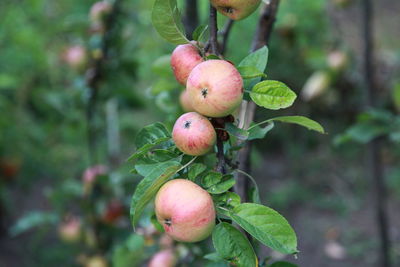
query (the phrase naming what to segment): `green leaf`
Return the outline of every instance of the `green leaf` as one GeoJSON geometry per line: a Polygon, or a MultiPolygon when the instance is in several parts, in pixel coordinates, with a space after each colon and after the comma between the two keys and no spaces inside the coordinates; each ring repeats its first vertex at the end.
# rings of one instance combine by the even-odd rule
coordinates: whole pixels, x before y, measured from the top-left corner
{"type": "Polygon", "coordinates": [[[245,230],[255,238],[265,245],[279,252],[286,254],[293,254],[298,252],[297,247],[297,238],[295,232],[284,217],[274,210],[262,205],[251,203],[243,203],[236,207],[230,214],[231,218],[245,230]]]}
{"type": "Polygon", "coordinates": [[[221,173],[212,171],[202,178],[202,184],[210,194],[220,194],[225,192],[231,188],[235,183],[235,181],[232,175],[222,175],[221,173]]]}
{"type": "Polygon", "coordinates": [[[154,26],[157,31],[163,38],[171,43],[178,45],[181,44],[189,43],[189,40],[185,36],[183,25],[181,19],[180,13],[178,9],[176,0],[155,0],[152,12],[152,22],[154,26]]]}
{"type": "Polygon", "coordinates": [[[243,79],[250,79],[259,77],[262,78],[266,78],[267,76],[263,72],[259,71],[256,67],[252,66],[240,66],[237,68],[241,75],[243,79]]]}
{"type": "Polygon", "coordinates": [[[297,97],[295,93],[284,84],[282,82],[270,80],[266,80],[268,81],[263,81],[255,85],[252,89],[250,96],[253,101],[258,105],[268,109],[275,110],[290,107],[294,102],[297,97]]]}
{"type": "MultiPolygon", "coordinates": [[[[264,73],[268,62],[268,48],[265,46],[250,54],[246,57],[239,63],[238,68],[247,67],[258,70],[258,73],[264,73]]],[[[245,79],[244,82],[244,87],[246,90],[250,90],[253,86],[261,80],[261,77],[254,77],[256,78],[249,79],[245,79]]]]}
{"type": "Polygon", "coordinates": [[[217,253],[215,251],[214,253],[210,253],[205,255],[204,258],[211,261],[217,262],[225,260],[217,253]]]}
{"type": "Polygon", "coordinates": [[[159,189],[167,180],[178,172],[182,166],[179,162],[173,161],[168,161],[161,163],[152,165],[150,170],[145,167],[139,168],[138,172],[147,174],[141,181],[137,186],[135,191],[132,197],[131,206],[130,212],[132,225],[135,226],[145,206],[154,196],[159,189]]]}
{"type": "Polygon", "coordinates": [[[267,267],[297,267],[297,265],[293,264],[293,263],[281,261],[277,261],[267,267]]]}
{"type": "Polygon", "coordinates": [[[225,126],[225,130],[230,134],[233,136],[234,136],[240,140],[247,140],[249,135],[249,132],[243,129],[238,128],[237,126],[232,123],[227,123],[225,126]]]}
{"type": "Polygon", "coordinates": [[[323,134],[325,133],[324,128],[317,122],[306,117],[302,116],[280,116],[282,117],[278,117],[267,120],[270,121],[278,121],[287,123],[291,123],[299,125],[304,127],[310,130],[316,131],[323,134]]]}
{"type": "Polygon", "coordinates": [[[227,216],[229,216],[229,212],[226,210],[230,210],[238,206],[241,202],[241,200],[239,195],[233,192],[225,192],[225,193],[211,196],[213,197],[213,199],[214,203],[217,208],[218,212],[227,216]]]}
{"type": "Polygon", "coordinates": [[[224,177],[223,175],[222,181],[208,188],[207,189],[208,192],[212,194],[219,194],[223,193],[227,191],[234,186],[236,182],[232,175],[225,175],[224,177]]]}
{"type": "Polygon", "coordinates": [[[156,95],[161,94],[159,93],[171,91],[177,88],[176,83],[176,82],[171,79],[168,79],[162,78],[158,80],[151,86],[151,91],[150,89],[151,94],[156,95]]]}
{"type": "Polygon", "coordinates": [[[216,55],[212,54],[208,55],[206,57],[207,60],[215,59],[220,60],[221,58],[216,55]]]}
{"type": "Polygon", "coordinates": [[[158,145],[171,139],[171,136],[169,132],[162,123],[157,122],[147,126],[142,129],[138,134],[135,141],[136,146],[138,150],[127,160],[132,160],[137,158],[145,154],[158,145]]]}
{"type": "Polygon", "coordinates": [[[213,244],[219,256],[226,260],[234,266],[241,267],[258,267],[258,261],[255,253],[248,239],[237,229],[231,225],[223,222],[217,225],[214,229],[212,234],[212,238],[213,244]]]}
{"type": "Polygon", "coordinates": [[[198,41],[202,41],[202,39],[205,35],[208,29],[208,25],[199,25],[194,31],[192,35],[193,36],[193,40],[198,41]]]}
{"type": "Polygon", "coordinates": [[[268,60],[268,49],[265,45],[263,47],[253,52],[247,56],[239,63],[238,67],[248,66],[256,68],[259,71],[263,73],[265,71],[268,60]]]}
{"type": "Polygon", "coordinates": [[[145,241],[143,236],[139,235],[130,235],[126,241],[122,244],[115,247],[113,251],[112,258],[112,267],[135,267],[139,266],[145,256],[144,252],[145,241]]]}
{"type": "Polygon", "coordinates": [[[189,169],[188,176],[189,180],[194,181],[195,181],[195,179],[207,169],[207,166],[203,164],[199,163],[194,163],[196,164],[192,164],[189,169]]]}
{"type": "Polygon", "coordinates": [[[273,129],[274,125],[273,121],[272,123],[271,121],[267,126],[263,127],[256,125],[254,127],[250,127],[248,130],[248,131],[249,137],[248,135],[248,140],[263,139],[269,131],[273,129]]]}
{"type": "Polygon", "coordinates": [[[10,230],[10,235],[12,236],[16,236],[33,228],[41,226],[47,224],[56,224],[59,220],[58,216],[56,214],[49,212],[35,211],[33,211],[29,213],[20,218],[10,230]]]}

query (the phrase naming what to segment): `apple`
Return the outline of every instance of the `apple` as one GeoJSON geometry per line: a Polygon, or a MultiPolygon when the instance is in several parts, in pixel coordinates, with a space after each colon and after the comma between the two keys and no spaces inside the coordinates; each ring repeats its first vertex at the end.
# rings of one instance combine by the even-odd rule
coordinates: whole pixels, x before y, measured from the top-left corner
{"type": "Polygon", "coordinates": [[[87,168],[84,172],[82,178],[83,182],[84,192],[86,194],[90,192],[97,177],[103,175],[107,174],[107,167],[104,165],[94,165],[94,166],[87,168]]]}
{"type": "Polygon", "coordinates": [[[93,23],[97,23],[102,22],[103,19],[111,12],[112,8],[111,4],[109,2],[105,1],[100,1],[93,4],[90,10],[89,16],[91,20],[93,23]]]}
{"type": "Polygon", "coordinates": [[[105,212],[102,217],[103,222],[107,223],[108,224],[112,224],[116,222],[124,213],[124,207],[122,203],[118,200],[112,200],[107,206],[105,212]]]}
{"type": "Polygon", "coordinates": [[[85,264],[85,267],[106,267],[108,266],[107,262],[105,258],[101,256],[94,256],[90,258],[89,258],[85,264]]]}
{"type": "Polygon", "coordinates": [[[187,89],[193,108],[199,113],[205,116],[220,118],[229,115],[240,105],[243,97],[243,81],[241,76],[237,69],[230,63],[224,60],[208,60],[196,66],[189,75],[187,83],[187,89]]]}
{"type": "Polygon", "coordinates": [[[181,92],[179,100],[182,108],[184,112],[190,112],[194,111],[194,110],[191,104],[190,98],[188,94],[187,90],[185,90],[181,92]]]}
{"type": "Polygon", "coordinates": [[[187,79],[193,68],[199,64],[204,61],[197,47],[195,46],[196,42],[192,41],[191,43],[187,44],[180,45],[176,47],[171,56],[171,66],[175,76],[176,80],[183,85],[186,85],[187,79]]]}
{"type": "Polygon", "coordinates": [[[326,92],[329,87],[331,82],[331,78],[328,72],[324,71],[317,71],[312,74],[308,79],[304,85],[300,94],[303,100],[307,102],[312,100],[320,96],[326,92]]]}
{"type": "Polygon", "coordinates": [[[81,236],[81,223],[80,219],[76,217],[70,216],[63,222],[59,225],[58,232],[61,240],[62,240],[68,243],[73,243],[79,241],[81,236]]]}
{"type": "Polygon", "coordinates": [[[62,55],[62,59],[72,68],[78,70],[80,70],[84,68],[88,61],[87,53],[85,48],[81,45],[75,45],[67,48],[62,55]]]}
{"type": "Polygon", "coordinates": [[[176,257],[172,249],[167,249],[165,250],[160,251],[153,256],[150,261],[148,265],[148,267],[174,267],[176,264],[176,257]]]}
{"type": "Polygon", "coordinates": [[[334,71],[341,71],[345,68],[348,63],[348,59],[347,54],[339,50],[337,50],[329,53],[327,59],[328,66],[334,71]]]}
{"type": "Polygon", "coordinates": [[[261,1],[262,0],[210,0],[211,4],[222,14],[228,17],[233,20],[241,20],[247,17],[255,11],[258,7],[261,1]]]}
{"type": "Polygon", "coordinates": [[[211,233],[215,225],[215,210],[212,198],[209,193],[196,184],[186,179],[174,179],[164,184],[158,192],[155,199],[155,211],[157,219],[164,228],[167,235],[171,236],[174,240],[184,242],[197,242],[206,239],[211,233]]]}
{"type": "Polygon", "coordinates": [[[210,121],[205,117],[195,112],[190,112],[184,114],[178,118],[173,128],[172,135],[174,141],[179,150],[186,154],[194,156],[198,156],[203,155],[210,151],[213,147],[216,141],[216,133],[210,121]]]}

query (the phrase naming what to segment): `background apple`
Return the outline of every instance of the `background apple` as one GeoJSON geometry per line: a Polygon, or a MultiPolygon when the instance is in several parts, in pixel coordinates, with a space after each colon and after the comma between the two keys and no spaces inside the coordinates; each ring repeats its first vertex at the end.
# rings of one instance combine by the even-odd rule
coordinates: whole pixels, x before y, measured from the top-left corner
{"type": "Polygon", "coordinates": [[[150,261],[148,267],[172,267],[176,265],[176,257],[172,249],[167,249],[165,250],[160,251],[153,256],[150,261]]]}
{"type": "Polygon", "coordinates": [[[164,184],[156,195],[155,204],[155,211],[157,216],[157,220],[162,224],[167,234],[177,241],[188,242],[197,242],[203,240],[209,236],[215,225],[215,211],[213,202],[209,193],[196,184],[186,179],[175,179],[164,184]]]}
{"type": "Polygon", "coordinates": [[[91,20],[93,23],[97,23],[101,22],[104,18],[106,16],[111,12],[112,8],[112,6],[106,1],[100,1],[93,4],[90,10],[89,16],[91,20]]]}
{"type": "Polygon", "coordinates": [[[247,17],[255,11],[258,7],[261,1],[262,0],[210,0],[211,4],[221,13],[226,16],[234,20],[239,20],[243,19],[247,17]]]}
{"type": "Polygon", "coordinates": [[[186,85],[187,79],[190,73],[193,69],[196,66],[200,63],[204,61],[197,47],[194,45],[195,43],[193,40],[190,44],[186,44],[177,46],[173,52],[171,56],[171,66],[175,76],[176,80],[183,85],[186,85]]]}
{"type": "Polygon", "coordinates": [[[191,112],[194,111],[193,107],[191,103],[190,98],[188,94],[187,90],[185,90],[181,92],[179,100],[180,100],[181,108],[182,106],[183,111],[187,112],[191,112]]]}
{"type": "Polygon", "coordinates": [[[184,114],[178,118],[174,125],[172,133],[173,139],[177,147],[184,153],[190,155],[196,156],[203,155],[210,151],[214,145],[216,141],[216,133],[210,121],[205,117],[195,112],[190,112],[184,114]]]}
{"type": "Polygon", "coordinates": [[[208,60],[196,66],[188,77],[187,85],[187,89],[193,108],[200,114],[211,117],[224,117],[231,114],[241,103],[243,96],[243,81],[241,75],[231,63],[223,60],[208,60]]]}

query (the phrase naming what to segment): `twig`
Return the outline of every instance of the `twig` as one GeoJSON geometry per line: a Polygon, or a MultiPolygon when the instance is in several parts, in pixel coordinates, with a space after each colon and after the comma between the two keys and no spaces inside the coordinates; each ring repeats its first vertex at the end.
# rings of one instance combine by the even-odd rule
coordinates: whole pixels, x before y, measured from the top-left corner
{"type": "Polygon", "coordinates": [[[226,164],[224,152],[224,146],[223,141],[221,138],[217,137],[217,158],[218,160],[216,170],[217,171],[223,174],[226,174],[226,164]]]}
{"type": "Polygon", "coordinates": [[[228,39],[234,22],[232,19],[229,19],[226,23],[223,28],[223,29],[217,34],[222,37],[221,48],[221,54],[224,54],[226,50],[227,44],[228,39]]]}
{"type": "MultiPolygon", "coordinates": [[[[273,27],[278,9],[279,4],[280,0],[271,0],[268,4],[264,6],[261,15],[259,19],[258,24],[251,48],[251,51],[255,51],[268,43],[273,27]]],[[[245,101],[242,105],[239,115],[240,118],[244,118],[244,121],[240,123],[243,127],[248,128],[255,116],[256,106],[254,102],[245,103],[245,101]]],[[[238,152],[238,156],[239,168],[247,173],[250,173],[251,166],[250,165],[251,143],[247,142],[245,146],[238,152]]],[[[236,177],[235,191],[239,194],[243,201],[247,201],[247,194],[249,185],[248,181],[245,176],[239,172],[236,177]]]]}
{"type": "MultiPolygon", "coordinates": [[[[375,195],[376,215],[380,238],[381,247],[380,258],[380,266],[387,267],[391,266],[390,261],[390,242],[388,230],[389,226],[388,218],[386,208],[386,190],[384,182],[384,173],[382,160],[380,155],[382,144],[380,139],[376,139],[368,144],[368,159],[367,164],[373,179],[375,195]]],[[[364,75],[365,85],[367,89],[366,96],[366,108],[373,107],[377,107],[378,103],[378,97],[376,88],[375,71],[373,62],[374,58],[373,37],[373,8],[371,0],[362,0],[363,17],[364,51],[364,75]]]]}

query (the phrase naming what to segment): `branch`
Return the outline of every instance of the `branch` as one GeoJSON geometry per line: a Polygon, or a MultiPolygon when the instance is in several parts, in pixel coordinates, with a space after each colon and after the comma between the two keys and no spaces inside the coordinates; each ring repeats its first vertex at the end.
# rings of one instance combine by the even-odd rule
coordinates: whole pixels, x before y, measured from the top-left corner
{"type": "Polygon", "coordinates": [[[198,5],[197,0],[186,0],[185,10],[185,14],[184,23],[187,36],[190,40],[192,39],[192,35],[196,28],[198,24],[198,5]]]}
{"type": "Polygon", "coordinates": [[[95,59],[91,63],[91,67],[87,71],[85,76],[86,80],[86,84],[89,88],[89,98],[87,107],[86,111],[87,125],[87,133],[89,153],[89,160],[92,166],[95,160],[96,142],[96,132],[94,128],[93,121],[96,109],[97,100],[99,85],[103,77],[103,69],[104,63],[108,57],[109,47],[112,40],[112,31],[116,23],[116,18],[119,11],[119,7],[121,0],[115,0],[111,13],[107,16],[104,22],[104,33],[101,44],[101,56],[95,59]]]}
{"type": "Polygon", "coordinates": [[[217,18],[217,12],[215,8],[211,5],[210,6],[210,17],[209,21],[210,33],[210,41],[209,39],[210,45],[211,53],[217,55],[219,55],[220,54],[218,48],[218,40],[217,35],[218,31],[217,18]]]}
{"type": "MultiPolygon", "coordinates": [[[[263,46],[268,44],[269,40],[273,27],[278,9],[279,4],[280,0],[271,0],[268,4],[263,7],[262,12],[259,19],[258,24],[251,48],[251,51],[255,51],[263,46]]],[[[240,122],[244,128],[248,128],[254,119],[256,108],[255,102],[249,102],[243,101],[239,115],[239,118],[243,118],[243,121],[240,122]]],[[[250,163],[251,145],[248,141],[243,148],[238,152],[238,156],[239,168],[247,173],[250,173],[250,163]]],[[[243,201],[247,201],[247,194],[249,185],[248,181],[244,175],[239,172],[236,177],[236,181],[235,190],[241,197],[243,201]]]]}

